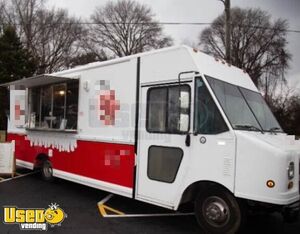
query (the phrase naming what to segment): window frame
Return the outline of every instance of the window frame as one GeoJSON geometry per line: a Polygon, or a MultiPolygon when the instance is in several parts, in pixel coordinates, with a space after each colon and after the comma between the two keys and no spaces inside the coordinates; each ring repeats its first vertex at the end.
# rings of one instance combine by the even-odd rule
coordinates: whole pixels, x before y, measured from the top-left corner
{"type": "Polygon", "coordinates": [[[229,126],[224,116],[228,119],[228,117],[224,111],[223,113],[223,109],[222,109],[217,105],[219,101],[217,97],[215,95],[215,99],[214,96],[215,94],[213,90],[209,90],[211,89],[209,82],[206,79],[206,75],[204,75],[205,79],[201,76],[197,76],[195,77],[194,86],[194,111],[193,116],[194,120],[193,127],[193,132],[194,134],[209,135],[216,135],[224,133],[230,131],[230,127],[232,127],[231,125],[229,126]],[[227,130],[221,132],[215,133],[202,133],[197,130],[196,129],[196,109],[197,111],[196,104],[197,104],[196,101],[197,90],[196,83],[196,79],[200,79],[199,78],[201,79],[211,97],[214,102],[215,105],[218,110],[220,115],[227,130]]]}
{"type": "Polygon", "coordinates": [[[78,80],[70,80],[72,81],[57,82],[51,83],[49,84],[36,86],[28,88],[29,89],[28,93],[28,97],[27,101],[28,105],[28,111],[27,115],[28,121],[27,120],[28,124],[30,120],[30,116],[33,111],[32,110],[32,99],[31,101],[32,95],[32,89],[34,89],[38,88],[39,90],[39,120],[38,125],[37,123],[35,127],[29,127],[31,126],[26,127],[26,130],[39,131],[43,131],[64,132],[77,132],[78,130],[78,126],[79,108],[77,108],[77,110],[76,129],[69,129],[67,128],[63,129],[50,127],[46,128],[41,127],[42,115],[41,117],[42,107],[42,89],[46,87],[50,87],[51,89],[51,112],[53,113],[54,98],[53,91],[54,86],[63,85],[65,86],[65,90],[66,94],[65,93],[64,108],[64,118],[66,118],[67,106],[67,98],[68,84],[73,83],[77,83],[78,85],[77,104],[79,107],[80,86],[80,81],[78,80]]]}
{"type": "Polygon", "coordinates": [[[167,84],[162,85],[148,88],[147,92],[146,107],[146,122],[145,120],[146,126],[146,130],[148,133],[165,134],[166,134],[186,135],[190,132],[191,122],[191,86],[188,84],[182,84],[176,83],[178,84],[171,84],[173,85],[166,86],[167,84]],[[189,103],[188,110],[189,120],[188,127],[187,131],[169,131],[168,126],[168,116],[169,110],[168,112],[169,106],[168,100],[169,96],[169,89],[175,87],[186,87],[188,88],[189,96],[189,103]],[[150,94],[152,90],[156,90],[154,89],[167,89],[167,105],[166,112],[166,131],[154,131],[149,129],[149,111],[150,107],[149,103],[150,99],[150,94]]]}

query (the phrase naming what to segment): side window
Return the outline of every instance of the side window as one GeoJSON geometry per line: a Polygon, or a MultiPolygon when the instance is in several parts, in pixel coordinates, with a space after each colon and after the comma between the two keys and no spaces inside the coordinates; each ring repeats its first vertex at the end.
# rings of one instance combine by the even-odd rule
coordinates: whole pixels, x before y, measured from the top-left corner
{"type": "Polygon", "coordinates": [[[147,105],[147,121],[146,125],[147,131],[151,132],[168,133],[178,133],[178,134],[187,132],[189,130],[190,100],[190,87],[187,85],[180,86],[162,87],[154,88],[150,88],[148,92],[147,105]]]}
{"type": "Polygon", "coordinates": [[[79,83],[77,82],[67,83],[66,103],[66,117],[67,121],[66,128],[69,129],[77,129],[77,125],[78,105],[78,97],[79,83]]]}
{"type": "Polygon", "coordinates": [[[71,130],[77,130],[78,104],[79,82],[69,82],[67,83],[53,84],[53,85],[34,87],[29,89],[29,103],[30,109],[28,125],[29,128],[43,128],[48,129],[71,130]]]}
{"type": "MultiPolygon", "coordinates": [[[[59,129],[65,121],[65,116],[66,92],[66,84],[59,84],[53,86],[53,94],[52,115],[55,116],[55,121],[52,121],[52,128],[59,129]]],[[[65,125],[64,128],[62,129],[65,129],[65,125]]]]}
{"type": "Polygon", "coordinates": [[[202,78],[197,78],[195,84],[195,121],[195,127],[194,132],[202,134],[216,134],[228,131],[228,128],[215,103],[203,81],[202,78]]]}
{"type": "Polygon", "coordinates": [[[41,87],[41,122],[39,123],[40,127],[45,128],[52,128],[53,119],[52,114],[52,86],[41,87]]]}
{"type": "Polygon", "coordinates": [[[148,155],[148,164],[147,172],[148,176],[150,179],[169,183],[173,183],[175,181],[178,170],[183,156],[183,152],[182,149],[173,147],[152,146],[149,148],[148,155]]]}
{"type": "Polygon", "coordinates": [[[167,88],[160,88],[156,89],[152,89],[148,91],[147,118],[147,127],[148,131],[153,132],[165,132],[166,130],[166,125],[167,105],[167,88]]]}

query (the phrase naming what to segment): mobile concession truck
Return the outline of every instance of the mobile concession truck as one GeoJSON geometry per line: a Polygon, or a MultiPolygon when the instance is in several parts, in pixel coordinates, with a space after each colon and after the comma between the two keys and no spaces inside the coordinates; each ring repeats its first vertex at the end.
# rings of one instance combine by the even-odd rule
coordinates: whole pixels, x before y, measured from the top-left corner
{"type": "Polygon", "coordinates": [[[6,84],[10,90],[10,109],[7,140],[16,142],[15,154],[17,159],[17,165],[31,169],[40,168],[43,177],[47,180],[57,177],[170,209],[177,210],[182,203],[194,202],[196,219],[206,231],[220,233],[235,232],[243,222],[245,207],[266,207],[281,211],[287,219],[296,218],[299,212],[299,161],[300,147],[294,138],[285,134],[247,73],[229,64],[186,46],[177,46],[101,62],[96,62],[55,73],[26,78],[6,84]]]}

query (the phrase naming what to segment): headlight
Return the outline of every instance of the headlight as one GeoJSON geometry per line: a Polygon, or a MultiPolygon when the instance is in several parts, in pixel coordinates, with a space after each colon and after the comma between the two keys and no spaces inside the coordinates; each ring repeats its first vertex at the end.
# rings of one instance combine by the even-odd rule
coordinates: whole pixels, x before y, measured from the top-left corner
{"type": "Polygon", "coordinates": [[[288,167],[288,179],[291,180],[294,178],[294,171],[295,169],[294,162],[290,162],[289,166],[288,167]]]}

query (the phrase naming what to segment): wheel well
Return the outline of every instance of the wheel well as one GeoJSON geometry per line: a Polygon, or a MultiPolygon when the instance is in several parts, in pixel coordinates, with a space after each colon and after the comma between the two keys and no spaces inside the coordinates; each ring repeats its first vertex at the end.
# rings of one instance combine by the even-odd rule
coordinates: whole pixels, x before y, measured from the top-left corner
{"type": "Polygon", "coordinates": [[[220,184],[215,182],[209,181],[197,181],[199,182],[195,182],[187,187],[184,192],[181,199],[180,204],[191,202],[193,202],[199,192],[199,191],[211,188],[212,187],[217,187],[228,191],[231,193],[227,188],[220,184]]]}
{"type": "Polygon", "coordinates": [[[49,160],[49,156],[45,154],[38,154],[35,160],[34,167],[36,169],[41,168],[42,165],[44,161],[45,161],[49,160]]]}

